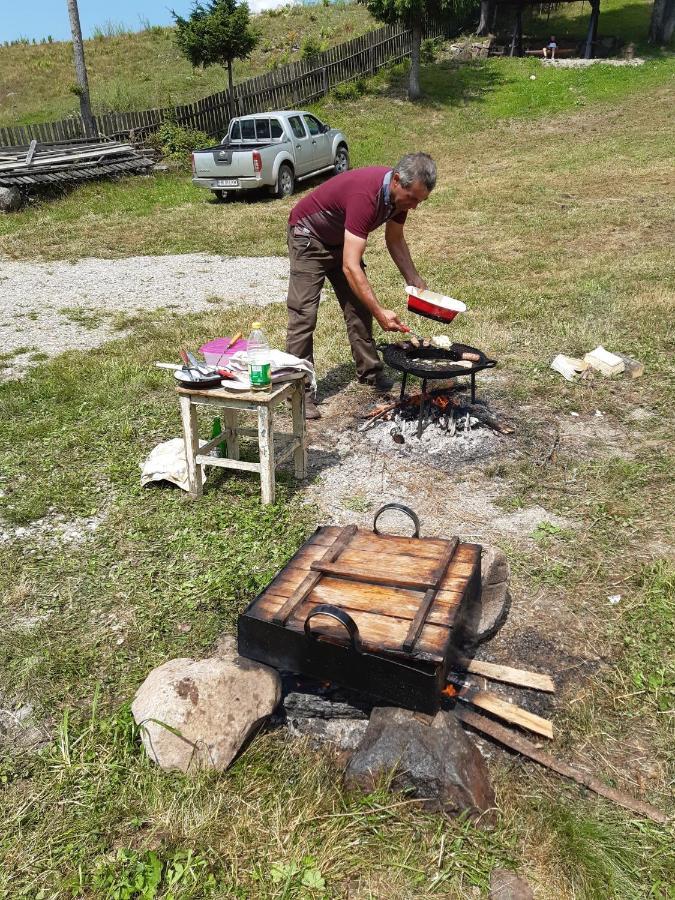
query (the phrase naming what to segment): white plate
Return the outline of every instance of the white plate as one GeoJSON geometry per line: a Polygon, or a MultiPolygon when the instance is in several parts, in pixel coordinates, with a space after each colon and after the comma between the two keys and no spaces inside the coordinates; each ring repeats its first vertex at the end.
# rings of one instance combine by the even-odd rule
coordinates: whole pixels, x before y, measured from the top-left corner
{"type": "Polygon", "coordinates": [[[238,187],[238,179],[217,179],[215,182],[215,186],[220,187],[238,187]]]}

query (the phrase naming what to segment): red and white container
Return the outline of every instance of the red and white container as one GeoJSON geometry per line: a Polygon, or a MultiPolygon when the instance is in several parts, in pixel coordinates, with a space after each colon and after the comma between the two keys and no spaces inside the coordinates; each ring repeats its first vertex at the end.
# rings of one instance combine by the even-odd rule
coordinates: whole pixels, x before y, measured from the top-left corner
{"type": "Polygon", "coordinates": [[[466,305],[462,302],[429,290],[423,290],[410,286],[406,286],[408,297],[407,307],[409,311],[434,320],[445,323],[451,322],[457,314],[466,311],[466,305]]]}

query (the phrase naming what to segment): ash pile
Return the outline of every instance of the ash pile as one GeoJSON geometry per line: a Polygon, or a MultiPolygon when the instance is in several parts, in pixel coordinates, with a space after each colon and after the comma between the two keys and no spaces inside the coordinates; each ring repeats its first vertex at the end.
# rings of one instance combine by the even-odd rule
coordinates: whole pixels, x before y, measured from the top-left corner
{"type": "Polygon", "coordinates": [[[489,456],[499,451],[507,434],[512,433],[513,429],[497,420],[480,404],[473,404],[465,397],[449,388],[434,391],[428,394],[411,394],[401,401],[376,408],[358,428],[365,438],[380,450],[401,455],[449,456],[453,458],[478,459],[489,456]]]}

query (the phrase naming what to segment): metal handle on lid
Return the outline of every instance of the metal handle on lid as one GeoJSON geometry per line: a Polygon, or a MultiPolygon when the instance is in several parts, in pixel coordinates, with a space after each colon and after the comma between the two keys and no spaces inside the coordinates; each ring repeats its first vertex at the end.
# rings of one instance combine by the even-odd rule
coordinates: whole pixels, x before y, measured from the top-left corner
{"type": "Polygon", "coordinates": [[[378,520],[382,513],[390,509],[394,509],[402,512],[410,518],[414,526],[414,533],[412,537],[419,538],[420,534],[420,522],[416,513],[411,509],[403,504],[397,503],[389,503],[382,506],[375,515],[373,525],[373,530],[375,534],[381,534],[377,527],[378,520]]]}
{"type": "Polygon", "coordinates": [[[362,650],[362,645],[357,625],[348,613],[339,608],[329,604],[323,604],[314,608],[305,619],[304,627],[305,635],[309,638],[315,637],[310,627],[310,620],[314,617],[320,615],[328,616],[336,620],[345,627],[349,635],[353,649],[360,653],[362,650]]]}

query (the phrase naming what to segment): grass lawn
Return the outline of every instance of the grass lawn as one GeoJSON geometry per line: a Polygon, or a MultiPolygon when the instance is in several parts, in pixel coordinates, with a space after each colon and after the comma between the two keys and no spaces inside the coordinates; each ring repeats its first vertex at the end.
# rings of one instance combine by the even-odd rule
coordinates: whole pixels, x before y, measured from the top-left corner
{"type": "MultiPolygon", "coordinates": [[[[5,528],[29,525],[44,516],[101,521],[84,543],[67,545],[44,537],[0,543],[0,706],[16,710],[30,702],[33,720],[50,736],[39,754],[0,739],[0,897],[56,897],[461,898],[484,896],[494,865],[520,870],[545,900],[672,898],[675,875],[672,828],[653,826],[511,757],[497,755],[490,764],[498,801],[497,823],[484,829],[421,812],[416,804],[383,789],[367,797],[345,795],[334,758],[268,734],[258,737],[228,773],[187,777],[160,772],[144,759],[128,707],[147,670],[171,657],[207,655],[221,632],[233,630],[238,612],[291,555],[318,521],[295,482],[282,476],[276,507],[261,509],[253,478],[213,476],[200,504],[169,490],[139,488],[139,463],[156,443],[181,432],[175,396],[152,360],[174,357],[176,347],[247,325],[250,312],[215,307],[207,313],[180,317],[170,310],[146,316],[128,337],[91,352],[63,354],[17,382],[0,385],[0,514],[5,528]]],[[[556,752],[672,813],[675,583],[673,562],[672,369],[673,334],[672,59],[658,58],[634,69],[553,70],[529,60],[486,61],[460,67],[444,61],[423,70],[424,102],[409,106],[400,73],[378,78],[368,92],[345,104],[329,99],[316,108],[320,116],[348,131],[354,165],[391,162],[408,149],[428,149],[439,163],[439,187],[409,221],[410,248],[427,280],[470,302],[460,339],[487,348],[500,359],[503,398],[564,416],[598,410],[635,432],[634,443],[605,454],[564,455],[548,466],[529,456],[484,469],[509,510],[536,503],[577,523],[573,533],[545,533],[535,549],[512,548],[515,595],[562,601],[584,635],[579,657],[600,656],[601,665],[562,694],[555,713],[556,752]],[[555,352],[578,354],[599,343],[638,357],[647,365],[643,379],[568,384],[547,369],[555,352]],[[631,418],[636,409],[649,412],[648,426],[631,418]],[[617,607],[606,603],[610,592],[623,595],[617,607]]],[[[251,201],[216,206],[182,173],[92,185],[0,220],[0,255],[47,259],[194,252],[259,255],[282,253],[289,202],[251,201]]],[[[336,303],[322,306],[317,339],[320,378],[350,359],[336,303]]],[[[402,311],[400,282],[377,234],[368,252],[369,274],[382,301],[402,311]]],[[[283,340],[286,311],[272,305],[259,316],[276,345],[283,340]]]]}
{"type": "MultiPolygon", "coordinates": [[[[139,32],[128,32],[114,24],[114,13],[113,19],[100,29],[96,37],[84,42],[93,111],[98,114],[113,111],[138,110],[193,102],[227,87],[227,72],[220,66],[194,70],[174,45],[174,28],[153,26],[139,32]]],[[[18,125],[59,119],[79,112],[79,101],[70,88],[75,83],[71,42],[46,42],[38,45],[22,44],[0,47],[0,125],[18,125]]],[[[310,38],[329,47],[359,36],[377,25],[363,5],[341,1],[327,6],[290,5],[258,14],[252,19],[263,36],[248,60],[234,62],[234,76],[237,81],[268,71],[271,67],[299,60],[304,41],[310,38]]]]}

